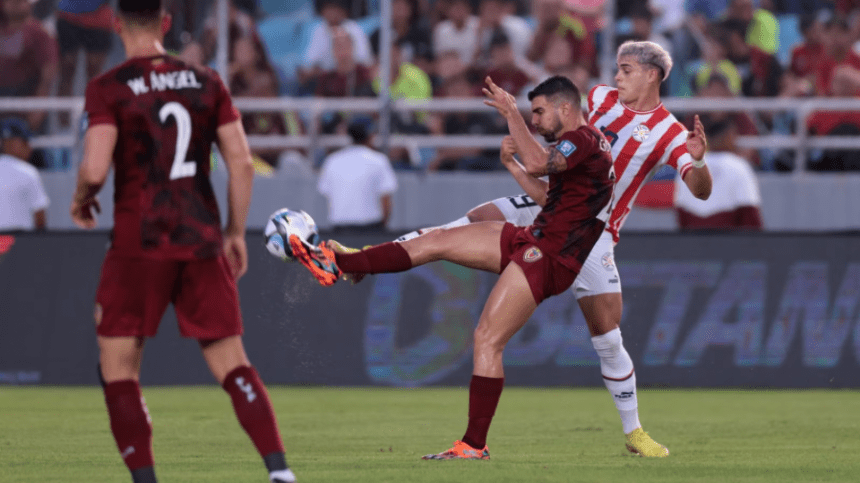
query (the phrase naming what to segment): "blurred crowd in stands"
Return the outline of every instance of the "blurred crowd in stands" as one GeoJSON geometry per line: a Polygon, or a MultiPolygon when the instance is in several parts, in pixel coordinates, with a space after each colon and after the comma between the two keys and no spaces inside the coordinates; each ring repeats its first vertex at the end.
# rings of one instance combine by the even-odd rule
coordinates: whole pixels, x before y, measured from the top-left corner
{"type": "MultiPolygon", "coordinates": [[[[618,0],[615,6],[616,45],[628,39],[656,41],[672,54],[676,66],[663,88],[665,96],[740,97],[857,97],[860,92],[860,0],[618,0]]],[[[392,0],[391,97],[400,99],[480,97],[484,77],[490,74],[497,84],[519,97],[548,75],[565,74],[585,92],[599,81],[605,0],[392,0]]],[[[229,87],[235,97],[373,97],[379,92],[380,0],[231,0],[229,15],[229,87]]],[[[0,96],[80,96],[85,80],[124,60],[111,28],[111,0],[0,0],[0,96]]],[[[168,49],[191,62],[214,66],[217,41],[215,2],[200,0],[168,0],[173,25],[165,42],[168,49]]],[[[394,114],[391,131],[403,134],[500,134],[506,131],[503,121],[489,112],[415,112],[394,114]]],[[[487,171],[501,169],[497,151],[477,148],[448,147],[421,150],[419,158],[403,149],[388,153],[396,169],[487,171]]],[[[330,112],[315,120],[300,112],[245,113],[242,119],[249,134],[299,134],[308,132],[311,124],[322,134],[346,134],[346,126],[358,116],[373,118],[373,114],[330,112]]],[[[792,113],[721,112],[703,115],[711,125],[730,120],[740,135],[791,134],[799,130],[792,113]]],[[[804,128],[818,135],[860,135],[860,112],[828,112],[812,114],[804,128]]],[[[256,151],[261,171],[300,166],[317,170],[326,153],[269,149],[256,151]]],[[[771,149],[737,150],[758,171],[791,171],[795,153],[771,149]]],[[[860,152],[840,150],[810,153],[809,170],[860,170],[860,152]]],[[[75,132],[68,116],[34,112],[20,114],[35,134],[75,132]]],[[[32,161],[41,168],[63,168],[63,163],[39,158],[39,150],[32,161]]]]}

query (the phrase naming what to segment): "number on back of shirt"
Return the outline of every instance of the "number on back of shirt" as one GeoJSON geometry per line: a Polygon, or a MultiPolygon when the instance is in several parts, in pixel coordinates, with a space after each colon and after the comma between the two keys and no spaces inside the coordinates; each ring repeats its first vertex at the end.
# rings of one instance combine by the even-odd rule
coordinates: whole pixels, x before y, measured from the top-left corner
{"type": "Polygon", "coordinates": [[[169,179],[174,180],[187,177],[191,177],[195,175],[197,166],[195,160],[185,160],[187,154],[191,138],[192,126],[190,115],[185,107],[181,104],[177,102],[169,102],[162,107],[159,112],[160,121],[164,124],[170,116],[174,117],[177,130],[176,144],[173,163],[171,169],[169,179]]]}
{"type": "Polygon", "coordinates": [[[537,206],[537,203],[531,199],[528,195],[523,194],[523,195],[508,197],[508,199],[512,204],[515,208],[519,209],[537,206]]]}

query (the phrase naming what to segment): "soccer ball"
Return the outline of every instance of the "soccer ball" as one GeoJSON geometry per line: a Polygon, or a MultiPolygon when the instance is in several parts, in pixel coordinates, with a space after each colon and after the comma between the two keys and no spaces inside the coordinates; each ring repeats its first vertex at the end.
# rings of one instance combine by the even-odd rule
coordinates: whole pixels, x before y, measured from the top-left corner
{"type": "Polygon", "coordinates": [[[301,239],[314,246],[319,244],[319,236],[316,223],[309,214],[301,210],[294,210],[283,208],[270,215],[264,233],[266,247],[271,255],[284,261],[295,261],[289,242],[290,235],[296,235],[301,239]]]}

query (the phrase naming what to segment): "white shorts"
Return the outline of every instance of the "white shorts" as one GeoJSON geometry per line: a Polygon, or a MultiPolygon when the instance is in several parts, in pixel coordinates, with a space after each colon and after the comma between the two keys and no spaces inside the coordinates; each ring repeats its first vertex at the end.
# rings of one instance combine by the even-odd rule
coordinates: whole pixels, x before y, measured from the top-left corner
{"type": "Polygon", "coordinates": [[[583,297],[609,293],[621,293],[621,284],[618,270],[614,260],[614,244],[612,235],[609,231],[604,231],[594,246],[571,288],[578,300],[583,297]]]}
{"type": "Polygon", "coordinates": [[[528,226],[532,224],[535,218],[540,212],[542,207],[525,194],[521,195],[499,198],[491,202],[498,207],[504,216],[506,221],[516,226],[528,226]]]}

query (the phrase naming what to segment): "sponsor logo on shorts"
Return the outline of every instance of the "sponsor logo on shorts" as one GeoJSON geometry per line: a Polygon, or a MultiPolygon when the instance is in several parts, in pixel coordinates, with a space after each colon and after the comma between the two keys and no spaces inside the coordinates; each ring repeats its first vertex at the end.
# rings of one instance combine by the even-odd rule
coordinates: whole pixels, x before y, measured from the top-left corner
{"type": "Polygon", "coordinates": [[[101,323],[103,315],[103,311],[102,306],[98,303],[96,303],[94,309],[94,318],[95,324],[97,327],[101,323]]]}
{"type": "Polygon", "coordinates": [[[536,247],[532,247],[525,251],[523,257],[523,261],[531,263],[540,260],[542,257],[542,252],[536,247]]]}
{"type": "Polygon", "coordinates": [[[601,258],[601,262],[604,268],[608,271],[614,270],[614,262],[613,257],[611,252],[606,252],[601,258]]]}
{"type": "Polygon", "coordinates": [[[616,284],[620,281],[616,278],[614,279],[610,279],[608,282],[611,284],[616,284]]]}
{"type": "Polygon", "coordinates": [[[577,149],[575,145],[571,142],[567,140],[562,140],[555,148],[560,152],[566,157],[570,156],[577,149]]]}
{"type": "Polygon", "coordinates": [[[644,142],[650,135],[650,129],[646,126],[644,124],[640,124],[633,129],[633,136],[636,141],[640,142],[644,142]]]}

